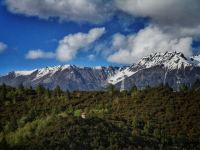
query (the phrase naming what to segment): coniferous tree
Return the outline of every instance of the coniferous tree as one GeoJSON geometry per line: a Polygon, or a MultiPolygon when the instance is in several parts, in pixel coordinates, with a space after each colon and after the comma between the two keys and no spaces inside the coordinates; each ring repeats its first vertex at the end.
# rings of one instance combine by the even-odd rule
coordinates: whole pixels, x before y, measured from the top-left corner
{"type": "Polygon", "coordinates": [[[47,99],[48,97],[48,100],[51,96],[51,92],[48,88],[46,91],[45,89],[45,95],[47,99]]]}
{"type": "Polygon", "coordinates": [[[5,101],[7,93],[7,89],[5,84],[3,84],[0,89],[0,102],[1,102],[5,101]]]}
{"type": "Polygon", "coordinates": [[[6,150],[10,149],[5,137],[5,133],[3,131],[3,136],[0,142],[0,149],[5,150],[6,150]]]}
{"type": "Polygon", "coordinates": [[[62,91],[59,85],[58,84],[54,90],[55,96],[60,97],[62,93],[62,91]]]}
{"type": "Polygon", "coordinates": [[[22,82],[18,87],[17,91],[18,89],[18,93],[20,96],[24,95],[27,91],[28,93],[28,89],[25,88],[22,82]]]}
{"type": "Polygon", "coordinates": [[[24,87],[22,83],[18,86],[19,91],[22,93],[24,92],[24,87]]]}
{"type": "Polygon", "coordinates": [[[200,90],[200,80],[197,79],[192,85],[192,90],[200,90]]]}
{"type": "Polygon", "coordinates": [[[131,89],[130,92],[138,91],[137,90],[137,86],[134,84],[131,89]]]}
{"type": "Polygon", "coordinates": [[[31,85],[30,87],[26,89],[26,93],[32,95],[36,94],[35,93],[35,91],[31,85]]]}
{"type": "Polygon", "coordinates": [[[115,91],[115,86],[113,84],[109,84],[107,87],[107,90],[111,96],[113,96],[115,91]]]}
{"type": "Polygon", "coordinates": [[[188,91],[189,89],[187,85],[186,84],[182,84],[179,88],[179,91],[184,92],[188,91]]]}
{"type": "Polygon", "coordinates": [[[169,85],[167,82],[164,86],[165,88],[171,91],[173,91],[173,90],[169,85]]]}
{"type": "Polygon", "coordinates": [[[70,93],[68,89],[66,92],[66,99],[69,100],[70,100],[70,93]]]}
{"type": "Polygon", "coordinates": [[[37,95],[40,96],[44,94],[45,90],[45,89],[41,84],[37,86],[36,91],[37,95]]]}

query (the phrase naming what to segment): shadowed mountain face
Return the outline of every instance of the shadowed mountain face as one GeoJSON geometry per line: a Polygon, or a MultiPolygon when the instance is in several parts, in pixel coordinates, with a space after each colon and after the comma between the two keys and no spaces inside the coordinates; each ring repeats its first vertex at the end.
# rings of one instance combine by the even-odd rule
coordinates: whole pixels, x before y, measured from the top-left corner
{"type": "MultiPolygon", "coordinates": [[[[183,69],[168,70],[168,71],[164,68],[160,66],[157,66],[149,68],[140,70],[133,75],[124,79],[124,83],[125,89],[129,89],[134,85],[135,85],[139,88],[143,88],[149,85],[150,86],[157,86],[161,84],[165,85],[166,84],[167,84],[175,90],[177,90],[181,87],[180,86],[184,84],[188,86],[189,87],[191,87],[194,82],[198,79],[200,79],[200,67],[187,67],[183,69]]],[[[117,88],[120,88],[122,83],[122,81],[119,82],[115,84],[117,88]]]]}
{"type": "Polygon", "coordinates": [[[185,84],[189,86],[198,79],[200,79],[200,68],[199,57],[197,56],[190,58],[186,58],[182,53],[170,52],[164,53],[156,53],[151,55],[147,57],[142,58],[138,63],[129,67],[124,67],[120,68],[116,67],[96,67],[92,68],[86,67],[78,67],[74,65],[68,65],[52,67],[48,67],[40,69],[29,71],[17,71],[9,73],[7,75],[0,77],[0,84],[4,83],[8,85],[15,86],[22,84],[27,87],[30,86],[35,87],[41,84],[47,88],[52,89],[58,85],[64,90],[84,90],[88,91],[95,90],[101,90],[105,88],[109,83],[114,85],[119,89],[123,83],[125,89],[130,89],[134,84],[139,88],[143,88],[147,86],[156,86],[160,84],[167,84],[175,90],[179,89],[182,84],[185,84]]]}

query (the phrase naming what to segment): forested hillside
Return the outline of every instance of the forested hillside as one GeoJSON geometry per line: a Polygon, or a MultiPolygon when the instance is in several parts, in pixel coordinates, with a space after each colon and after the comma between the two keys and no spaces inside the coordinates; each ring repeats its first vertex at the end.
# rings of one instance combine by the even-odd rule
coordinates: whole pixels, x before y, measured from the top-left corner
{"type": "Polygon", "coordinates": [[[0,149],[52,149],[71,149],[78,150],[107,149],[111,150],[124,149],[157,149],[189,149],[200,149],[200,95],[199,82],[196,82],[190,90],[186,85],[181,87],[179,92],[175,92],[168,86],[161,85],[153,88],[147,87],[142,90],[138,90],[135,86],[129,91],[118,92],[111,84],[105,91],[93,92],[76,91],[72,92],[66,91],[62,91],[58,85],[53,91],[51,91],[40,86],[35,89],[29,88],[24,88],[22,84],[17,88],[10,87],[5,85],[0,85],[0,149]]]}

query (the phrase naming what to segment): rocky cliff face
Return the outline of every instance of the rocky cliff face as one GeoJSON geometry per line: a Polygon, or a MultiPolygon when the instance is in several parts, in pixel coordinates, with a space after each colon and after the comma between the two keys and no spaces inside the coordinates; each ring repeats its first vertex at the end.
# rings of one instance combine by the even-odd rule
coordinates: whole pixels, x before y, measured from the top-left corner
{"type": "Polygon", "coordinates": [[[53,67],[49,67],[27,71],[17,71],[11,72],[4,76],[0,77],[0,84],[4,83],[8,85],[15,86],[22,84],[27,87],[30,86],[35,87],[41,84],[47,88],[52,89],[58,85],[64,90],[83,90],[87,91],[94,90],[101,90],[105,88],[109,83],[114,85],[119,89],[123,83],[125,88],[126,89],[130,89],[134,84],[139,88],[143,88],[147,86],[156,86],[160,84],[168,84],[175,90],[177,90],[181,84],[186,84],[189,86],[198,79],[200,79],[200,56],[195,56],[190,58],[186,58],[182,53],[172,52],[167,52],[165,53],[155,53],[143,58],[137,63],[128,67],[121,67],[123,68],[115,67],[93,67],[95,68],[87,67],[80,67],[73,65],[66,65],[53,67]]]}

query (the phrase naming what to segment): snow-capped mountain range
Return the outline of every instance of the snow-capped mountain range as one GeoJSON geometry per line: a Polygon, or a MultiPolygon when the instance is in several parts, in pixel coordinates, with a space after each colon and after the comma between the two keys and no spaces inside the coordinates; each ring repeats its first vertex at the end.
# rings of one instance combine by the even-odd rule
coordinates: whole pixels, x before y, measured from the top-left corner
{"type": "Polygon", "coordinates": [[[145,57],[144,57],[136,64],[129,67],[124,70],[120,71],[113,76],[109,78],[108,82],[112,84],[115,84],[121,81],[127,77],[129,77],[142,70],[154,67],[159,66],[168,71],[186,69],[184,68],[191,67],[200,67],[200,56],[194,56],[190,58],[186,58],[183,53],[171,52],[168,52],[164,53],[158,53],[150,54],[149,56],[145,57]]]}
{"type": "Polygon", "coordinates": [[[8,85],[14,86],[18,86],[22,84],[27,87],[32,86],[32,87],[36,87],[40,84],[47,88],[52,89],[53,89],[58,85],[64,90],[97,90],[101,89],[106,86],[107,82],[107,80],[109,77],[114,75],[119,68],[117,67],[99,67],[101,66],[95,67],[81,67],[74,65],[58,65],[60,66],[51,67],[47,67],[39,69],[35,69],[30,71],[15,71],[11,72],[4,76],[0,77],[0,84],[4,83],[8,85]]]}
{"type": "Polygon", "coordinates": [[[109,83],[114,85],[118,88],[120,88],[121,84],[124,84],[125,89],[128,89],[135,85],[140,88],[142,88],[148,85],[151,86],[155,86],[160,84],[164,84],[168,83],[174,90],[178,89],[181,84],[185,84],[190,85],[198,79],[200,79],[200,56],[194,56],[190,58],[186,58],[183,53],[171,52],[167,52],[165,53],[155,53],[143,58],[137,63],[127,67],[100,67],[102,66],[94,67],[81,67],[74,65],[63,65],[52,67],[48,67],[39,69],[35,69],[30,71],[15,71],[11,72],[6,75],[0,77],[0,84],[4,83],[8,85],[15,86],[22,84],[27,87],[30,86],[35,87],[41,84],[47,88],[52,89],[58,85],[64,90],[101,90],[105,88],[109,83]]]}

